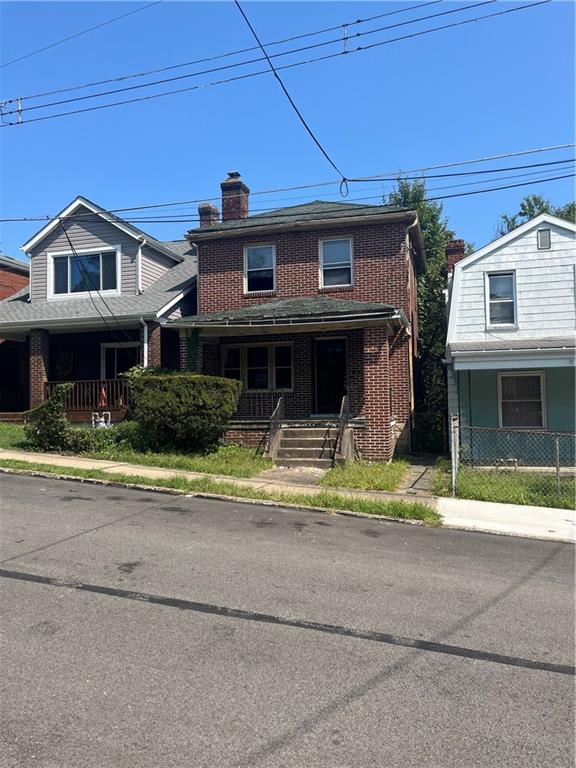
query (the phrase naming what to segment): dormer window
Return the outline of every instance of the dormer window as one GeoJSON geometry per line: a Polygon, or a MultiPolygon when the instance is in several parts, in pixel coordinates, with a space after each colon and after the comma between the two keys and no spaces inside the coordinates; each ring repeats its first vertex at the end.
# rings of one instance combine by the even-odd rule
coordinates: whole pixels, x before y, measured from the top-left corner
{"type": "Polygon", "coordinates": [[[68,296],[78,298],[90,295],[91,291],[112,294],[118,292],[120,281],[120,252],[114,248],[88,252],[86,251],[48,253],[49,289],[49,298],[62,298],[68,296]]]}
{"type": "Polygon", "coordinates": [[[547,249],[551,249],[551,233],[550,229],[539,229],[537,232],[537,248],[540,250],[547,249]]]}
{"type": "Polygon", "coordinates": [[[276,260],[275,247],[272,245],[259,245],[245,247],[244,259],[245,265],[245,284],[244,289],[245,293],[273,292],[275,289],[275,264],[276,260]]]}
{"type": "Polygon", "coordinates": [[[487,315],[487,324],[489,327],[494,326],[515,326],[516,322],[515,291],[515,277],[514,272],[500,272],[498,273],[489,273],[486,277],[486,283],[487,299],[486,303],[487,315]]]}

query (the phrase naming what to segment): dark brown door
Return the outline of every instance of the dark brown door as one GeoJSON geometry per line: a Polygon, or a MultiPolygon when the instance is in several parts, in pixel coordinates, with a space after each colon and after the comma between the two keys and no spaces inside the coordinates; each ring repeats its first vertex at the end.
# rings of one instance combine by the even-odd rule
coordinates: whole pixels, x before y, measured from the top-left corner
{"type": "Polygon", "coordinates": [[[316,413],[328,415],[339,414],[342,399],[346,392],[346,339],[326,339],[324,340],[316,340],[315,349],[316,408],[316,413]]]}

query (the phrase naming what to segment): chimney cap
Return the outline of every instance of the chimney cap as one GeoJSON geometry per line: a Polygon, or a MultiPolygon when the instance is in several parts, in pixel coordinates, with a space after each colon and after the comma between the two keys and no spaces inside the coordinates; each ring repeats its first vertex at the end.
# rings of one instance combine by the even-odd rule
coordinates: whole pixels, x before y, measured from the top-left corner
{"type": "Polygon", "coordinates": [[[230,171],[232,172],[228,172],[228,178],[236,180],[241,178],[241,175],[239,171],[230,171]]]}

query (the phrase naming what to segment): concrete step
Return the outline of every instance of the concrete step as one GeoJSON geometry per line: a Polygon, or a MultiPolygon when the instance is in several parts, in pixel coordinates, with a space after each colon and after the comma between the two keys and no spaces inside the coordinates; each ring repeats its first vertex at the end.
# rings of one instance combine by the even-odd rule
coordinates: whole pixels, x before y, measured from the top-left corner
{"type": "Polygon", "coordinates": [[[299,448],[287,448],[282,446],[277,450],[276,459],[281,462],[284,459],[301,459],[305,458],[326,459],[332,459],[333,451],[330,449],[297,447],[299,448]]]}
{"type": "Polygon", "coordinates": [[[334,449],[336,442],[336,438],[296,437],[287,437],[282,436],[280,442],[280,447],[285,448],[301,448],[334,449]]]}
{"type": "MultiPolygon", "coordinates": [[[[314,467],[318,468],[329,469],[332,465],[331,459],[321,458],[278,458],[277,461],[280,466],[293,467],[314,467]]],[[[341,463],[338,459],[335,463],[341,463]]]]}
{"type": "Polygon", "coordinates": [[[329,428],[321,427],[313,428],[307,427],[295,428],[290,427],[282,429],[282,438],[336,438],[338,433],[337,428],[329,428]]]}

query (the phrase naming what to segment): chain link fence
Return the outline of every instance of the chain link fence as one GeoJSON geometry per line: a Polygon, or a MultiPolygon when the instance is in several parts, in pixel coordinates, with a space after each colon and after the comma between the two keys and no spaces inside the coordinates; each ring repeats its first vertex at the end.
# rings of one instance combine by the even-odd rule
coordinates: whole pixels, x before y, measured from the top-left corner
{"type": "Polygon", "coordinates": [[[576,433],[520,429],[516,430],[474,427],[460,425],[456,416],[451,419],[451,489],[454,496],[484,500],[542,506],[574,508],[576,496],[576,433]]]}

